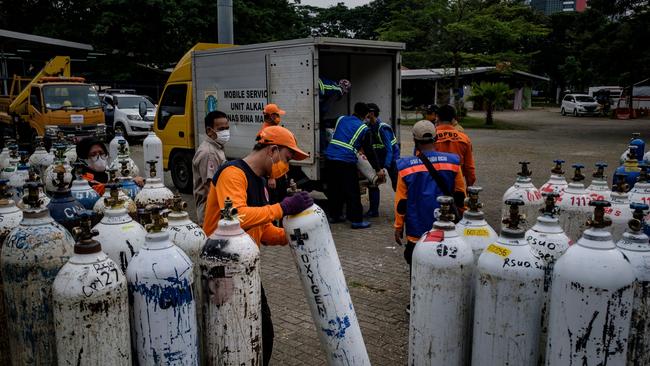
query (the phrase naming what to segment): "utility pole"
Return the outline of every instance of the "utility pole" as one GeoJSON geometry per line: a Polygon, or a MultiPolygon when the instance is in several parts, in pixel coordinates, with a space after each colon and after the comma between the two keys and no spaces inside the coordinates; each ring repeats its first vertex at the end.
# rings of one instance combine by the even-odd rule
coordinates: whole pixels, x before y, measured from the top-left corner
{"type": "Polygon", "coordinates": [[[218,30],[218,43],[223,44],[234,44],[233,25],[233,0],[217,0],[218,20],[217,26],[218,30]]]}

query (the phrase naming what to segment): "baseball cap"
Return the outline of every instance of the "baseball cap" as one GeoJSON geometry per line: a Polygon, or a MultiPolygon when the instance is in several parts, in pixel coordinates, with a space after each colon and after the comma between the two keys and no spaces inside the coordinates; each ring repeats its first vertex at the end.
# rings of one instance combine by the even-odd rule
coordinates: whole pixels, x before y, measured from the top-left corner
{"type": "Polygon", "coordinates": [[[436,128],[434,124],[430,121],[426,120],[419,120],[413,127],[412,132],[414,139],[420,141],[424,141],[433,140],[436,136],[436,128]]]}
{"type": "Polygon", "coordinates": [[[285,111],[280,109],[276,104],[267,104],[264,108],[263,113],[266,114],[274,114],[285,115],[286,113],[285,111]]]}
{"type": "Polygon", "coordinates": [[[431,104],[427,106],[425,110],[428,113],[437,113],[439,108],[438,106],[434,104],[431,104]]]}
{"type": "Polygon", "coordinates": [[[293,160],[304,160],[310,156],[306,153],[298,148],[295,137],[291,131],[281,126],[270,126],[260,131],[256,138],[257,142],[264,145],[274,145],[285,146],[294,152],[293,160]]]}

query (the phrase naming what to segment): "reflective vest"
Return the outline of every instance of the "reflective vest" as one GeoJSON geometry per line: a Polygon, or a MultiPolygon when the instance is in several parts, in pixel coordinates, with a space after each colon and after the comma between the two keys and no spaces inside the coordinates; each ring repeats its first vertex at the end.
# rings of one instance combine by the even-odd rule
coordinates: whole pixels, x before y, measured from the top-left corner
{"type": "Polygon", "coordinates": [[[368,127],[374,132],[373,141],[373,147],[379,159],[384,165],[386,167],[390,166],[392,162],[400,158],[400,148],[397,137],[395,135],[390,125],[379,121],[375,126],[368,127]]]}
{"type": "Polygon", "coordinates": [[[352,163],[357,163],[357,153],[361,146],[362,141],[365,135],[369,131],[368,126],[355,116],[350,116],[342,116],[338,118],[332,138],[328,146],[325,151],[325,156],[330,160],[335,160],[352,163]]]}

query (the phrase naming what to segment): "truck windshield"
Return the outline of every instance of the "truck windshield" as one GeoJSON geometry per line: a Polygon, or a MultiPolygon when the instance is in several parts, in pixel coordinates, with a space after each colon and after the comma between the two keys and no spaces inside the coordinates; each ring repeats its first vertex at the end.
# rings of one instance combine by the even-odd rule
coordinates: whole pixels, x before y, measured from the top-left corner
{"type": "Polygon", "coordinates": [[[595,102],[594,98],[587,96],[577,96],[575,97],[577,102],[595,102]]]}
{"type": "Polygon", "coordinates": [[[47,85],[43,86],[43,97],[45,105],[48,109],[54,110],[63,109],[87,109],[100,108],[101,106],[97,92],[91,87],[87,85],[78,85],[72,84],[68,85],[62,84],[56,85],[47,85]]]}
{"type": "Polygon", "coordinates": [[[119,109],[139,109],[139,102],[145,102],[148,109],[153,109],[154,105],[147,99],[141,96],[116,96],[117,104],[119,109]]]}

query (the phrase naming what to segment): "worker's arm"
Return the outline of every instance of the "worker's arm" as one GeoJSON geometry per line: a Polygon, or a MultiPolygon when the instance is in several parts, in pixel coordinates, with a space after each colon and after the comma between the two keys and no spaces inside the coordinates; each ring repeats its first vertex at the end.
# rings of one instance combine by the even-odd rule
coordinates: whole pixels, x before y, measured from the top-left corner
{"type": "Polygon", "coordinates": [[[464,207],[464,203],[466,195],[465,179],[463,175],[462,170],[459,169],[455,176],[454,183],[453,196],[456,207],[462,211],[464,207]]]}
{"type": "Polygon", "coordinates": [[[386,156],[384,162],[384,167],[389,168],[393,160],[393,155],[392,142],[394,138],[394,135],[392,131],[389,127],[383,127],[379,126],[379,134],[382,140],[382,142],[386,150],[386,156]]]}
{"type": "Polygon", "coordinates": [[[362,140],[362,145],[363,151],[369,162],[375,171],[381,171],[382,167],[379,162],[376,154],[373,147],[372,133],[370,133],[370,129],[366,128],[363,133],[362,140]]]}
{"type": "Polygon", "coordinates": [[[233,207],[237,208],[242,229],[246,231],[253,227],[270,223],[281,218],[283,214],[280,204],[268,205],[260,207],[251,207],[247,206],[247,180],[244,172],[235,167],[227,167],[221,172],[217,182],[211,186],[205,210],[204,228],[205,232],[209,235],[216,229],[220,215],[219,210],[226,198],[230,198],[233,203],[233,207]]]}
{"type": "Polygon", "coordinates": [[[263,231],[261,238],[261,243],[264,245],[284,245],[288,244],[288,243],[284,229],[277,227],[272,224],[268,224],[264,226],[263,231]]]}
{"type": "Polygon", "coordinates": [[[398,177],[398,181],[394,201],[394,217],[395,215],[394,229],[397,231],[403,231],[404,227],[404,219],[406,214],[407,206],[407,198],[408,188],[404,181],[402,177],[398,177]]]}
{"type": "Polygon", "coordinates": [[[463,168],[463,174],[465,177],[467,182],[467,186],[473,186],[476,180],[475,169],[475,164],[473,156],[473,150],[471,141],[467,141],[467,148],[465,151],[464,161],[463,168]]]}

